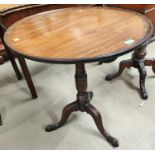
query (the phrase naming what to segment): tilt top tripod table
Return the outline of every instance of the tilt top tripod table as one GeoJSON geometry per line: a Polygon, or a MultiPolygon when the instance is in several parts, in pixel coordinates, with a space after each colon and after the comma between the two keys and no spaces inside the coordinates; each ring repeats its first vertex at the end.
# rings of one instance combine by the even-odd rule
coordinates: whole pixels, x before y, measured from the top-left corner
{"type": "Polygon", "coordinates": [[[102,123],[102,118],[100,113],[90,102],[94,93],[87,91],[87,76],[85,68],[85,63],[102,61],[109,62],[124,54],[129,52],[136,48],[153,36],[153,29],[151,24],[144,16],[131,11],[106,7],[101,8],[97,7],[83,8],[85,7],[77,7],[75,8],[69,8],[46,12],[28,17],[12,25],[7,31],[4,38],[7,46],[9,48],[16,54],[35,61],[51,63],[66,64],[75,64],[75,82],[77,90],[77,95],[76,100],[66,106],[63,111],[61,119],[58,123],[47,125],[46,130],[48,132],[55,130],[64,125],[72,112],[77,111],[86,112],[92,116],[99,131],[112,146],[116,147],[119,145],[117,140],[106,131],[102,123]]]}

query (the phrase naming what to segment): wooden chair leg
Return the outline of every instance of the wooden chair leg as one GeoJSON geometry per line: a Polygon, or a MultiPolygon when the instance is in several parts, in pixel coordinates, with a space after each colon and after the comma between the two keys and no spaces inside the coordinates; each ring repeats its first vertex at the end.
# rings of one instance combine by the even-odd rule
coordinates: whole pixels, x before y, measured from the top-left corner
{"type": "Polygon", "coordinates": [[[26,63],[24,58],[20,56],[18,56],[18,59],[22,69],[24,75],[28,86],[29,88],[33,99],[37,98],[37,94],[35,88],[30,74],[26,63]]]}
{"type": "Polygon", "coordinates": [[[12,53],[10,51],[6,50],[8,54],[8,57],[11,63],[16,75],[19,81],[20,80],[22,79],[22,76],[19,70],[14,57],[12,53]]]}
{"type": "Polygon", "coordinates": [[[2,125],[1,113],[0,116],[0,125],[2,125]]]}
{"type": "Polygon", "coordinates": [[[0,58],[0,65],[4,63],[4,59],[1,55],[0,58]]]}
{"type": "Polygon", "coordinates": [[[5,29],[4,31],[1,25],[0,26],[0,38],[3,44],[8,55],[8,57],[11,62],[13,68],[18,79],[20,80],[22,77],[16,63],[14,57],[10,51],[6,46],[4,40],[4,33],[5,29]]]}

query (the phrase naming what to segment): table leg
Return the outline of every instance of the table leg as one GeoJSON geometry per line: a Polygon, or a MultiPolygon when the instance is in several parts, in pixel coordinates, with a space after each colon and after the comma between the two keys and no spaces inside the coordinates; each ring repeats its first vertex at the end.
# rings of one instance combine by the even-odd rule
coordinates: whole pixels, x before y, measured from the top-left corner
{"type": "Polygon", "coordinates": [[[36,99],[38,97],[36,91],[35,87],[32,80],[30,73],[24,58],[20,56],[18,56],[18,59],[22,69],[24,75],[28,86],[29,88],[33,99],[36,99]]]}
{"type": "Polygon", "coordinates": [[[19,81],[20,79],[21,81],[22,77],[19,70],[14,57],[10,50],[9,50],[5,44],[4,39],[4,34],[5,30],[3,29],[1,25],[0,26],[0,38],[3,44],[8,55],[8,57],[11,63],[16,75],[19,81]]]}
{"type": "Polygon", "coordinates": [[[125,60],[121,62],[120,61],[119,68],[119,69],[117,73],[107,75],[106,78],[107,81],[109,81],[121,75],[125,68],[129,68],[133,66],[133,60],[125,60]]]}
{"type": "Polygon", "coordinates": [[[102,123],[102,119],[101,115],[97,109],[92,105],[91,106],[90,102],[93,96],[93,93],[87,91],[87,75],[85,70],[85,66],[82,62],[81,64],[76,64],[76,70],[75,79],[77,91],[77,97],[76,101],[72,103],[67,105],[63,110],[61,119],[58,123],[49,125],[48,124],[45,130],[48,132],[55,130],[59,128],[64,125],[72,112],[77,111],[86,112],[92,116],[99,131],[112,146],[116,147],[119,145],[117,139],[113,138],[104,128],[103,124],[102,123]]]}
{"type": "Polygon", "coordinates": [[[4,59],[1,55],[0,58],[0,65],[4,63],[4,59]]]}
{"type": "Polygon", "coordinates": [[[140,91],[141,95],[143,99],[147,99],[148,97],[148,96],[145,86],[145,81],[147,73],[146,68],[145,70],[145,66],[152,66],[152,69],[155,74],[155,59],[145,59],[146,53],[146,49],[145,47],[141,47],[137,49],[136,49],[133,54],[132,57],[133,58],[129,60],[125,60],[121,62],[120,63],[119,71],[117,73],[113,74],[111,74],[107,75],[105,79],[108,81],[109,81],[121,75],[121,74],[125,68],[128,68],[133,67],[138,69],[139,73],[139,77],[140,91]]]}
{"type": "Polygon", "coordinates": [[[2,125],[2,121],[1,114],[0,115],[0,125],[2,125]]]}

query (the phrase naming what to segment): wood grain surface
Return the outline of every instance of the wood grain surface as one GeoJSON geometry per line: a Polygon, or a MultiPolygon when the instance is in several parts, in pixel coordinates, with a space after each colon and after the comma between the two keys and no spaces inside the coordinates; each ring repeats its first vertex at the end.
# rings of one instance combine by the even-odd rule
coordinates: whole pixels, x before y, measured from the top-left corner
{"type": "Polygon", "coordinates": [[[150,24],[144,16],[137,13],[131,11],[127,11],[119,9],[106,7],[100,8],[94,7],[90,8],[86,8],[78,7],[79,8],[61,9],[56,11],[52,11],[46,12],[26,18],[12,25],[7,31],[5,35],[5,41],[9,47],[19,54],[20,54],[32,59],[36,59],[52,61],[70,61],[91,60],[95,60],[113,55],[116,55],[121,52],[125,52],[132,49],[152,36],[153,32],[150,24]]]}
{"type": "Polygon", "coordinates": [[[0,12],[2,12],[6,10],[7,9],[14,7],[19,6],[19,4],[0,4],[0,12]]]}

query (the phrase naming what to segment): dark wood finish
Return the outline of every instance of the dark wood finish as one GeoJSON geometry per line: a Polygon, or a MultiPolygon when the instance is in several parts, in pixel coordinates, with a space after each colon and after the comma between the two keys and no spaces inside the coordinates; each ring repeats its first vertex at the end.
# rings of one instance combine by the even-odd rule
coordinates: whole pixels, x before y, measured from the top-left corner
{"type": "Polygon", "coordinates": [[[8,61],[8,56],[4,48],[0,48],[0,56],[3,57],[3,58],[5,62],[8,61]]]}
{"type": "Polygon", "coordinates": [[[102,122],[102,118],[100,113],[99,112],[90,102],[92,98],[93,94],[92,92],[88,92],[87,89],[87,75],[85,69],[85,65],[82,63],[78,63],[80,64],[76,64],[75,82],[76,83],[77,93],[77,97],[76,101],[72,102],[72,103],[67,105],[63,110],[62,116],[60,121],[58,122],[60,123],[53,124],[48,125],[45,130],[48,132],[55,130],[59,128],[65,124],[69,117],[72,112],[77,111],[86,112],[92,116],[97,127],[100,132],[111,145],[115,147],[119,147],[117,146],[119,145],[117,139],[113,138],[104,128],[102,122]]]}
{"type": "MultiPolygon", "coordinates": [[[[4,63],[4,60],[2,56],[0,56],[0,65],[4,63]]],[[[2,121],[1,114],[0,115],[0,125],[2,125],[2,121]]]]}
{"type": "MultiPolygon", "coordinates": [[[[9,59],[11,63],[16,75],[19,81],[20,80],[21,80],[22,77],[16,63],[13,55],[10,51],[6,46],[4,42],[4,37],[1,37],[1,40],[7,52],[8,56],[9,59]]],[[[0,36],[4,36],[4,30],[0,24],[0,36]]]]}
{"type": "Polygon", "coordinates": [[[103,60],[115,55],[115,56],[123,54],[130,51],[145,41],[152,36],[153,31],[151,25],[143,15],[137,14],[134,12],[117,9],[106,7],[102,8],[94,7],[90,7],[88,8],[62,9],[55,11],[50,11],[45,13],[34,15],[19,21],[9,28],[5,35],[5,40],[12,50],[30,59],[34,59],[40,61],[55,62],[62,63],[72,63],[80,61],[86,62],[96,61],[101,59],[103,60]],[[131,40],[135,43],[126,44],[127,40],[131,40]],[[33,44],[33,47],[28,45],[33,44]],[[139,27],[137,28],[135,32],[135,27],[139,27]],[[49,45],[49,40],[51,41],[49,45]]]}
{"type": "Polygon", "coordinates": [[[132,59],[121,61],[120,63],[118,72],[114,74],[110,74],[106,76],[106,80],[109,81],[121,75],[121,74],[125,68],[128,68],[133,67],[138,69],[140,76],[139,80],[140,84],[140,89],[141,95],[143,99],[147,99],[148,97],[145,87],[145,85],[146,71],[144,63],[145,57],[146,54],[145,49],[141,48],[136,50],[135,51],[133,55],[132,54],[132,59]]]}
{"type": "Polygon", "coordinates": [[[118,141],[107,133],[103,126],[101,114],[99,112],[90,102],[94,93],[87,91],[87,75],[85,69],[85,62],[90,62],[102,60],[106,62],[114,60],[116,57],[126,53],[136,48],[148,40],[153,34],[153,30],[152,26],[147,19],[143,16],[134,12],[121,10],[122,9],[104,8],[81,8],[62,9],[58,11],[52,11],[32,16],[24,19],[16,23],[9,28],[5,34],[5,39],[7,46],[15,52],[19,56],[27,57],[27,58],[38,61],[43,61],[53,63],[72,63],[76,65],[75,81],[77,90],[77,97],[75,101],[65,107],[62,113],[62,116],[59,122],[55,124],[51,124],[46,127],[47,132],[55,130],[64,125],[72,112],[77,111],[86,112],[92,116],[98,129],[101,133],[112,146],[117,147],[118,145],[118,141]],[[127,45],[123,43],[129,39],[129,38],[135,41],[132,45],[127,45]],[[138,26],[138,30],[134,28],[138,26]],[[31,44],[34,46],[27,46],[31,44]]]}
{"type": "Polygon", "coordinates": [[[0,64],[3,64],[4,63],[4,59],[1,55],[0,57],[0,64]]]}
{"type": "Polygon", "coordinates": [[[36,99],[37,98],[37,94],[33,83],[31,77],[31,76],[28,69],[27,65],[24,58],[20,56],[18,56],[18,59],[22,69],[24,75],[28,86],[29,88],[33,99],[36,99]]]}
{"type": "MultiPolygon", "coordinates": [[[[0,65],[4,63],[4,60],[2,56],[0,56],[0,65]]],[[[1,113],[0,116],[0,125],[2,125],[1,113]]]]}
{"type": "Polygon", "coordinates": [[[141,96],[143,99],[147,99],[148,98],[148,94],[145,87],[145,79],[147,75],[147,70],[146,72],[145,66],[152,66],[152,69],[155,74],[155,59],[151,58],[153,59],[147,59],[145,58],[146,54],[146,49],[145,47],[141,47],[137,49],[132,56],[132,59],[121,61],[120,63],[118,72],[114,74],[110,74],[106,76],[106,80],[109,81],[121,75],[121,74],[125,68],[128,68],[133,67],[138,69],[140,76],[139,76],[140,92],[141,96]]]}
{"type": "MultiPolygon", "coordinates": [[[[5,50],[3,45],[1,39],[0,39],[0,56],[3,57],[4,61],[7,61],[8,60],[8,56],[5,50]]],[[[0,37],[1,38],[1,37],[0,37]]]]}
{"type": "Polygon", "coordinates": [[[2,125],[2,121],[1,114],[0,115],[0,127],[2,125]]]}

